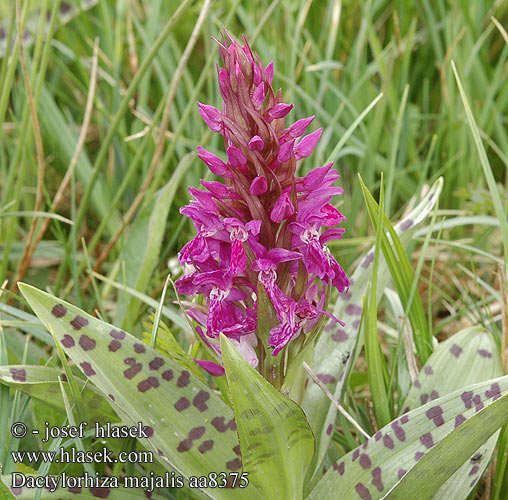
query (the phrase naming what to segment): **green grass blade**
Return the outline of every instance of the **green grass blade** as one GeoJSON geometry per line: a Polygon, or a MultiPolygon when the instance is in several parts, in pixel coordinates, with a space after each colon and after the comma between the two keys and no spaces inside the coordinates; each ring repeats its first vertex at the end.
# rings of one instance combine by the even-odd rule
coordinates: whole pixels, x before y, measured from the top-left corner
{"type": "Polygon", "coordinates": [[[505,260],[508,260],[508,226],[507,219],[493,173],[482,141],[480,135],[479,130],[470,107],[466,96],[457,70],[454,62],[452,61],[452,67],[459,90],[473,138],[479,157],[482,168],[490,193],[496,214],[499,220],[503,243],[505,260]]]}

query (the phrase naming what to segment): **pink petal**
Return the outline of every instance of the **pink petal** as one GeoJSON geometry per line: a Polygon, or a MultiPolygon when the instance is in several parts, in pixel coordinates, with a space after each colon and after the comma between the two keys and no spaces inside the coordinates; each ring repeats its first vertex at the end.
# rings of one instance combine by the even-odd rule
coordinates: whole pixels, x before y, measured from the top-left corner
{"type": "Polygon", "coordinates": [[[295,210],[288,193],[283,193],[279,198],[275,204],[272,210],[270,215],[270,219],[274,222],[279,223],[291,216],[295,211],[295,210]]]}
{"type": "Polygon", "coordinates": [[[219,198],[230,198],[231,196],[228,188],[223,184],[219,182],[214,181],[210,181],[200,180],[201,184],[206,188],[213,194],[219,198]]]}
{"type": "Polygon", "coordinates": [[[241,272],[245,271],[246,261],[246,257],[242,241],[238,240],[234,240],[232,243],[231,262],[231,273],[235,276],[241,272]]]}
{"type": "Polygon", "coordinates": [[[286,143],[281,146],[277,157],[277,162],[280,162],[280,164],[287,162],[291,157],[293,153],[294,140],[293,140],[286,143]]]}
{"type": "Polygon", "coordinates": [[[238,340],[234,339],[230,339],[233,345],[237,350],[246,360],[251,366],[256,367],[258,364],[258,360],[256,352],[253,348],[257,345],[257,338],[255,334],[252,333],[247,335],[242,335],[238,340]]]}
{"type": "Polygon", "coordinates": [[[329,171],[333,164],[333,162],[324,166],[316,168],[312,170],[307,174],[303,180],[303,187],[307,190],[312,191],[318,188],[322,183],[329,171]]]}
{"type": "Polygon", "coordinates": [[[312,153],[316,146],[322,133],[323,129],[319,128],[314,132],[304,137],[295,147],[295,156],[297,160],[308,157],[312,153]]]}
{"type": "Polygon", "coordinates": [[[268,118],[270,121],[274,119],[279,119],[284,117],[290,112],[293,107],[293,104],[279,103],[268,110],[268,118]]]}
{"type": "Polygon", "coordinates": [[[266,254],[265,258],[271,260],[273,263],[278,264],[282,262],[290,261],[299,259],[303,257],[301,253],[293,251],[288,250],[283,248],[272,248],[266,254]]]}
{"type": "Polygon", "coordinates": [[[341,239],[346,230],[343,228],[334,228],[336,229],[331,229],[327,230],[320,236],[319,240],[322,245],[326,243],[326,242],[330,240],[341,239]]]}
{"type": "Polygon", "coordinates": [[[257,64],[254,64],[253,69],[253,83],[258,86],[262,83],[262,79],[261,70],[257,64]]]}
{"type": "Polygon", "coordinates": [[[328,203],[321,209],[321,213],[327,215],[323,222],[324,226],[330,227],[341,223],[347,219],[341,214],[339,210],[329,203],[328,203]]]}
{"type": "Polygon", "coordinates": [[[271,354],[275,356],[283,349],[296,334],[301,327],[298,325],[287,323],[282,323],[275,327],[270,330],[269,345],[275,347],[271,354]]]}
{"type": "Polygon", "coordinates": [[[256,151],[261,151],[264,147],[264,143],[261,137],[257,135],[254,135],[248,144],[249,149],[256,151]]]}
{"type": "Polygon", "coordinates": [[[253,94],[251,99],[254,106],[257,108],[261,106],[265,99],[264,85],[265,84],[261,82],[256,88],[253,94]]]}
{"type": "Polygon", "coordinates": [[[233,146],[230,146],[227,150],[227,154],[229,163],[232,167],[237,168],[241,167],[246,164],[247,161],[245,155],[237,148],[233,146]]]}
{"type": "Polygon", "coordinates": [[[200,146],[197,146],[198,154],[199,157],[208,167],[215,175],[222,176],[229,173],[226,164],[219,158],[206,150],[200,146]]]}
{"type": "Polygon", "coordinates": [[[272,85],[274,72],[274,67],[273,62],[270,62],[265,69],[265,76],[267,81],[269,85],[272,85]]]}
{"type": "Polygon", "coordinates": [[[307,118],[301,119],[297,121],[292,125],[288,128],[286,130],[284,135],[288,137],[288,139],[294,139],[300,137],[305,131],[309,124],[316,118],[312,116],[307,118]]]}
{"type": "Polygon", "coordinates": [[[213,131],[222,133],[223,128],[223,124],[220,113],[215,107],[208,105],[203,104],[198,102],[199,112],[205,122],[209,127],[213,131]]]}
{"type": "Polygon", "coordinates": [[[194,358],[194,361],[202,368],[209,373],[214,376],[220,376],[225,374],[225,369],[220,365],[212,361],[204,360],[199,360],[194,358]]]}
{"type": "Polygon", "coordinates": [[[255,178],[254,179],[251,184],[249,189],[251,194],[257,196],[264,194],[267,191],[268,187],[266,178],[263,176],[259,176],[255,178]]]}
{"type": "Polygon", "coordinates": [[[223,99],[227,99],[228,95],[229,75],[227,71],[223,68],[219,68],[219,85],[221,93],[223,99]]]}
{"type": "Polygon", "coordinates": [[[261,225],[261,220],[256,219],[249,221],[245,226],[245,228],[251,235],[255,236],[259,234],[261,225]]]}

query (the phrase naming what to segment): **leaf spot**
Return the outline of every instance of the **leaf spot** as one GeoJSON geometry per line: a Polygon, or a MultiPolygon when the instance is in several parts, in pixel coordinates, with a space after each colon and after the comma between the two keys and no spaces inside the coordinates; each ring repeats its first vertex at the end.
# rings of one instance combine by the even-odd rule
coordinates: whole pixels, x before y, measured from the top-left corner
{"type": "Polygon", "coordinates": [[[144,353],[146,350],[145,346],[143,344],[139,343],[134,343],[133,347],[134,347],[135,352],[139,354],[144,353]]]}
{"type": "Polygon", "coordinates": [[[454,343],[450,348],[449,351],[457,358],[459,358],[461,355],[463,351],[463,350],[458,344],[454,343]]]}
{"type": "Polygon", "coordinates": [[[51,312],[55,317],[60,318],[64,317],[67,311],[65,307],[60,304],[58,304],[53,307],[51,312]]]}
{"type": "Polygon", "coordinates": [[[193,400],[193,405],[201,412],[208,410],[208,408],[206,405],[206,401],[210,398],[210,394],[208,392],[200,390],[193,400]]]}
{"type": "Polygon", "coordinates": [[[381,476],[382,475],[382,471],[380,467],[377,467],[372,470],[372,484],[376,487],[379,492],[382,492],[384,489],[384,487],[381,476]]]}
{"type": "Polygon", "coordinates": [[[433,439],[431,433],[427,433],[423,435],[422,435],[419,440],[427,449],[430,449],[434,444],[433,439]]]}
{"type": "Polygon", "coordinates": [[[182,388],[188,385],[189,383],[190,374],[187,370],[183,370],[181,373],[181,374],[177,381],[177,387],[182,388]]]}
{"type": "Polygon", "coordinates": [[[241,469],[242,465],[242,463],[240,459],[238,458],[236,458],[226,463],[227,470],[228,469],[233,471],[241,469]]]}
{"type": "Polygon", "coordinates": [[[208,441],[204,441],[199,447],[198,450],[203,454],[207,451],[211,450],[213,448],[214,442],[213,440],[206,440],[208,441]]]}
{"type": "Polygon", "coordinates": [[[433,370],[431,366],[429,365],[428,365],[424,367],[424,372],[425,374],[430,376],[433,375],[433,370]]]}
{"type": "Polygon", "coordinates": [[[392,449],[394,448],[394,444],[393,440],[390,435],[387,434],[383,436],[383,443],[386,448],[392,449]]]}
{"type": "Polygon", "coordinates": [[[79,344],[85,352],[86,351],[93,350],[96,346],[96,341],[85,335],[81,335],[79,340],[79,344]]]}
{"type": "Polygon", "coordinates": [[[75,342],[72,336],[67,334],[65,334],[62,339],[61,342],[64,347],[69,348],[73,347],[75,344],[75,342]]]}
{"type": "Polygon", "coordinates": [[[152,370],[157,370],[161,368],[164,364],[164,360],[160,357],[155,357],[149,364],[149,368],[152,370]]]}
{"type": "Polygon", "coordinates": [[[186,397],[182,397],[174,404],[174,408],[179,412],[180,412],[190,407],[190,403],[188,399],[186,397]]]}
{"type": "Polygon", "coordinates": [[[362,453],[359,458],[359,462],[360,466],[364,469],[368,469],[370,468],[372,464],[370,458],[367,454],[363,453],[362,453]]]}
{"type": "Polygon", "coordinates": [[[114,338],[114,339],[121,340],[125,338],[126,334],[124,331],[121,331],[114,329],[110,331],[110,336],[114,338]]]}
{"type": "Polygon", "coordinates": [[[339,463],[341,464],[337,464],[335,463],[332,468],[336,471],[342,476],[344,474],[345,468],[345,463],[343,462],[339,463]]]}
{"type": "Polygon", "coordinates": [[[73,327],[75,330],[79,330],[89,324],[88,320],[78,315],[76,315],[76,316],[70,323],[73,327]]]}
{"type": "Polygon", "coordinates": [[[113,339],[108,346],[108,350],[111,352],[116,352],[121,346],[121,342],[117,341],[119,340],[113,339]]]}
{"type": "Polygon", "coordinates": [[[372,497],[367,487],[362,483],[357,483],[355,487],[355,490],[360,498],[363,500],[372,500],[372,497]]]}
{"type": "Polygon", "coordinates": [[[11,367],[10,370],[11,375],[13,380],[15,381],[24,382],[26,381],[26,370],[21,368],[15,368],[11,367]]]}
{"type": "Polygon", "coordinates": [[[137,387],[139,392],[143,393],[151,389],[152,387],[155,388],[159,387],[159,380],[155,377],[151,376],[146,379],[139,382],[137,387]]]}
{"type": "Polygon", "coordinates": [[[89,362],[84,362],[80,363],[80,365],[83,370],[83,371],[86,376],[92,376],[96,374],[96,373],[89,362]]]}

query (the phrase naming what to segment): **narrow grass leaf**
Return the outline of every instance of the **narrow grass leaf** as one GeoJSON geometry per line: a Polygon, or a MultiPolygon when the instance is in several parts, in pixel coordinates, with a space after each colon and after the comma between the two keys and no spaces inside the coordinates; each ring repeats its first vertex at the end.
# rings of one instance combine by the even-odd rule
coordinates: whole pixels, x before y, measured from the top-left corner
{"type": "MultiPolygon", "coordinates": [[[[400,297],[405,311],[407,311],[413,332],[413,337],[417,350],[418,355],[422,363],[426,362],[432,351],[432,341],[428,325],[420,295],[416,293],[411,296],[410,291],[413,285],[415,277],[408,258],[399,237],[387,217],[383,215],[384,224],[388,230],[390,238],[383,231],[382,236],[381,245],[392,279],[400,297]]],[[[374,199],[361,179],[360,181],[370,217],[372,222],[377,221],[379,210],[378,204],[374,199]]]]}
{"type": "MultiPolygon", "coordinates": [[[[154,199],[141,211],[131,229],[129,235],[120,255],[120,260],[125,261],[127,273],[127,285],[140,292],[145,294],[154,270],[159,262],[160,251],[166,227],[167,218],[177,189],[183,176],[191,166],[194,155],[188,155],[180,164],[173,174],[169,182],[156,194],[154,199]]],[[[116,309],[114,324],[121,324],[124,329],[131,330],[139,313],[141,301],[135,297],[120,294],[116,309]]]]}
{"type": "Polygon", "coordinates": [[[496,183],[487,155],[480,136],[479,130],[470,107],[454,62],[452,61],[452,67],[469,124],[478,153],[483,172],[487,182],[495,212],[499,220],[504,250],[505,259],[508,259],[508,225],[506,215],[496,183]]]}
{"type": "Polygon", "coordinates": [[[382,221],[384,213],[384,200],[383,177],[381,175],[381,183],[378,219],[376,226],[376,238],[372,276],[372,282],[370,292],[370,301],[366,296],[364,308],[365,327],[364,332],[365,355],[368,368],[368,377],[374,412],[378,426],[382,427],[391,421],[391,414],[387,390],[386,380],[387,376],[387,368],[385,359],[381,349],[380,340],[378,332],[377,311],[377,286],[379,269],[380,245],[381,239],[384,232],[384,227],[382,221]]]}

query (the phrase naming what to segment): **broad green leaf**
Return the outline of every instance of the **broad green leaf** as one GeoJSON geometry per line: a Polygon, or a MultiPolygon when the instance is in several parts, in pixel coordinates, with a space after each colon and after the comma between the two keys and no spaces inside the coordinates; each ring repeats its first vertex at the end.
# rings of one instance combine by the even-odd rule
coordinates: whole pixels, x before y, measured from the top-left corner
{"type": "MultiPolygon", "coordinates": [[[[415,380],[403,406],[407,409],[414,409],[429,401],[469,385],[501,376],[503,372],[502,364],[494,338],[490,332],[481,327],[474,326],[461,331],[439,344],[415,380]]],[[[476,482],[481,477],[493,454],[497,439],[497,433],[485,442],[456,473],[443,484],[432,498],[436,500],[446,500],[452,498],[466,498],[476,482]]]]}
{"type": "MultiPolygon", "coordinates": [[[[0,383],[16,389],[51,406],[56,409],[65,411],[65,406],[63,401],[59,384],[58,377],[62,377],[65,381],[65,373],[60,369],[42,366],[22,365],[12,365],[10,366],[0,366],[0,383]]],[[[81,394],[87,410],[89,420],[102,423],[111,422],[118,420],[109,403],[104,399],[104,395],[92,386],[89,385],[81,394]]],[[[82,389],[84,382],[82,379],[75,378],[79,388],[82,389]]]]}
{"type": "MultiPolygon", "coordinates": [[[[166,225],[167,218],[177,188],[180,184],[181,179],[191,165],[195,154],[186,155],[174,172],[169,182],[156,194],[154,199],[140,212],[130,232],[119,260],[125,262],[126,276],[126,284],[139,292],[145,293],[153,272],[159,261],[159,256],[166,225]]],[[[121,324],[123,328],[130,330],[134,324],[141,304],[140,300],[124,293],[120,293],[115,314],[115,324],[121,324]]]]}
{"type": "MultiPolygon", "coordinates": [[[[328,387],[336,399],[340,401],[347,378],[347,374],[353,362],[352,355],[357,341],[363,304],[362,300],[372,276],[372,264],[374,257],[374,247],[372,247],[361,260],[359,265],[350,278],[351,285],[348,292],[342,293],[335,305],[333,314],[347,324],[343,328],[330,320],[316,343],[313,370],[328,387]]],[[[337,412],[337,408],[316,384],[310,381],[301,403],[316,438],[317,452],[313,461],[313,465],[309,472],[319,471],[330,442],[337,412]]],[[[422,222],[434,207],[442,188],[443,181],[440,177],[414,209],[394,227],[404,245],[408,244],[416,226],[422,222]]],[[[383,289],[387,285],[389,273],[384,258],[380,254],[377,298],[381,298],[383,289]]]]}
{"type": "MultiPolygon", "coordinates": [[[[139,422],[148,427],[149,438],[142,438],[141,443],[168,469],[172,469],[185,477],[207,475],[211,472],[224,472],[239,471],[241,467],[235,423],[232,410],[207,386],[187,370],[133,336],[87,314],[74,306],[26,284],[20,284],[20,289],[36,314],[62,345],[66,353],[95,385],[100,390],[111,399],[113,408],[124,422],[134,425],[139,422]]],[[[201,490],[204,494],[212,498],[235,498],[244,493],[255,499],[259,495],[253,486],[245,489],[213,489],[201,490]]]]}
{"type": "Polygon", "coordinates": [[[416,408],[430,401],[438,398],[463,387],[469,385],[501,376],[503,372],[501,361],[495,341],[491,333],[482,327],[474,326],[462,330],[439,344],[420,372],[413,384],[408,394],[404,404],[405,411],[416,408]]]}
{"type": "Polygon", "coordinates": [[[231,398],[235,414],[242,453],[244,471],[249,473],[249,478],[262,493],[264,498],[300,500],[303,496],[303,481],[314,450],[314,439],[309,425],[301,408],[295,403],[283,395],[270,384],[252,367],[248,363],[225,336],[221,334],[221,350],[231,398]]]}
{"type": "MultiPolygon", "coordinates": [[[[401,416],[380,430],[360,447],[350,452],[339,460],[328,470],[309,495],[308,500],[370,499],[374,500],[383,498],[420,460],[430,453],[436,458],[433,452],[438,443],[477,414],[508,392],[508,375],[466,387],[430,402],[401,416]]],[[[499,427],[505,423],[507,418],[505,413],[502,420],[495,416],[496,425],[490,434],[484,434],[482,428],[474,432],[474,427],[468,425],[468,438],[461,434],[459,439],[474,439],[476,446],[465,454],[463,449],[452,457],[448,455],[449,464],[446,468],[440,460],[440,466],[450,471],[445,480],[458,469],[463,462],[499,427]]],[[[397,497],[406,499],[415,498],[414,493],[426,488],[420,484],[405,496],[397,497]]]]}
{"type": "Polygon", "coordinates": [[[0,500],[16,500],[16,499],[11,493],[9,489],[4,483],[1,477],[0,480],[0,500]]]}
{"type": "MultiPolygon", "coordinates": [[[[470,456],[483,443],[508,421],[508,394],[505,395],[482,410],[438,443],[422,459],[393,489],[385,498],[389,500],[404,500],[417,490],[421,500],[425,500],[429,498],[447,481],[449,477],[457,471],[466,458],[470,456]]],[[[469,478],[470,489],[476,484],[478,477],[469,478]]],[[[478,467],[473,460],[469,460],[472,468],[478,467]]]]}

